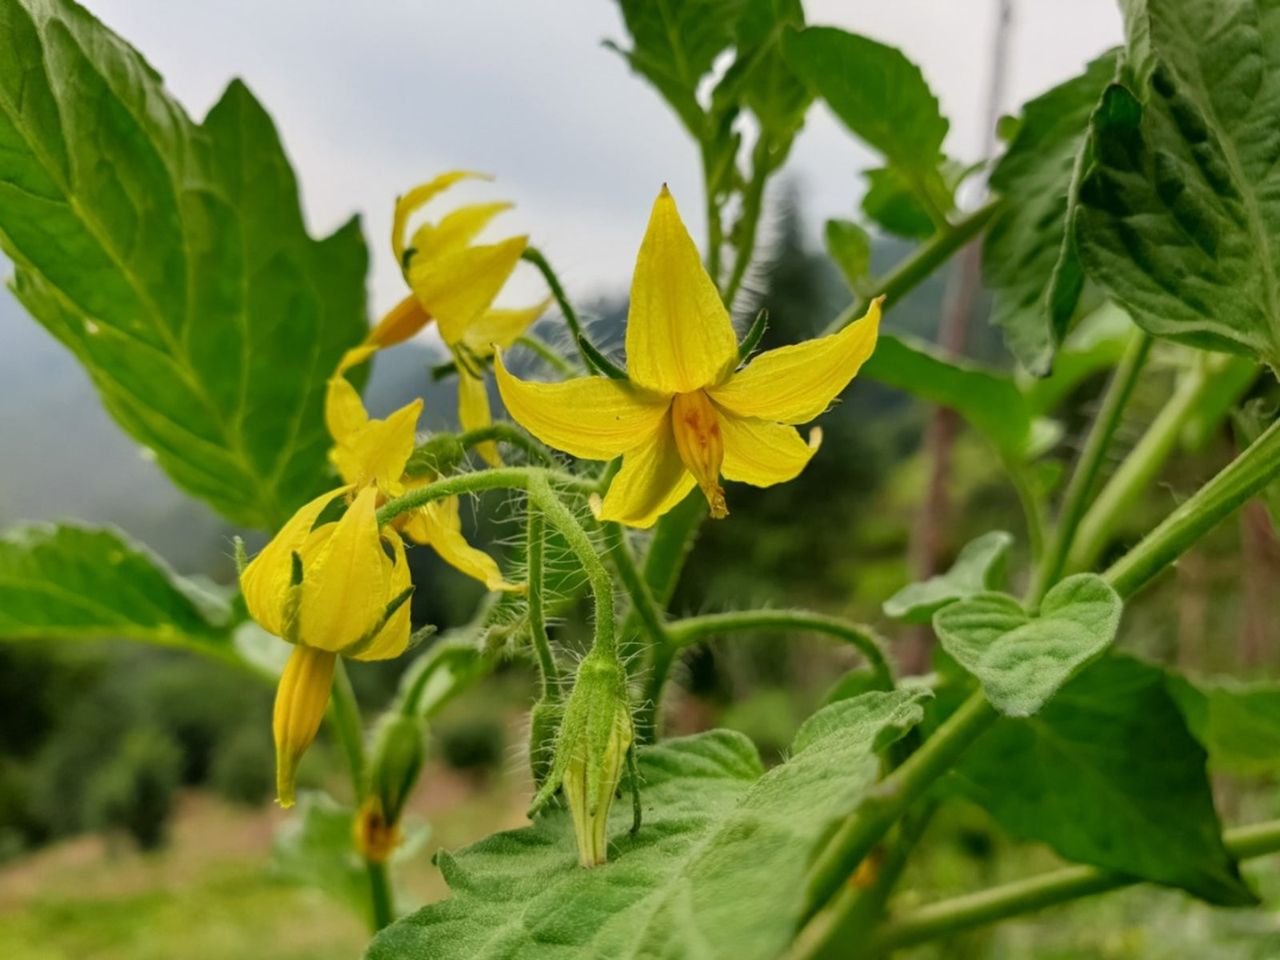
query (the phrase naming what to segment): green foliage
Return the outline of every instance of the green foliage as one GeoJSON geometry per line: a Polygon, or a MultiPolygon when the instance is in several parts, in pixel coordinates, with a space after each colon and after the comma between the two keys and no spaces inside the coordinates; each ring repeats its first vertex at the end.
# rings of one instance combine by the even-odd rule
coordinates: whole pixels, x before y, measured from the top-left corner
{"type": "Polygon", "coordinates": [[[209,771],[209,785],[223,797],[233,802],[256,807],[267,801],[274,788],[274,752],[266,723],[252,726],[244,726],[232,733],[224,735],[216,746],[209,771]]]}
{"type": "Polygon", "coordinates": [[[242,84],[234,81],[200,126],[191,121],[140,56],[79,7],[65,0],[5,2],[0,14],[0,245],[17,266],[12,288],[25,307],[85,365],[113,418],[149,451],[177,484],[236,522],[271,530],[325,486],[327,440],[321,412],[324,385],[344,349],[361,339],[365,326],[365,248],[354,220],[324,242],[310,240],[303,224],[294,177],[269,117],[242,84]]]}
{"type": "Polygon", "coordinates": [[[1037,614],[1029,614],[1013,597],[1002,593],[982,593],[945,605],[934,616],[932,625],[944,650],[979,680],[988,699],[1003,714],[1022,718],[1037,713],[1078,669],[1109,646],[1115,637],[1124,605],[1107,581],[1093,574],[1080,574],[1067,578],[1047,592],[1037,614]]]}
{"type": "Polygon", "coordinates": [[[1004,585],[1007,555],[1013,541],[1011,534],[993,530],[966,544],[949,570],[926,581],[909,584],[884,602],[883,609],[886,616],[909,623],[927,623],[939,609],[954,601],[971,597],[986,591],[997,590],[1004,585]]]}
{"type": "Polygon", "coordinates": [[[1104,87],[1116,73],[1117,56],[1113,50],[1089,64],[1083,73],[1025,104],[1016,135],[990,175],[990,187],[1006,201],[985,237],[983,262],[985,283],[995,291],[993,321],[1003,329],[1008,347],[1027,369],[1040,376],[1047,373],[1076,308],[1085,281],[1079,258],[1066,230],[1068,208],[1087,131],[1087,123],[1104,87]]]}
{"type": "Polygon", "coordinates": [[[867,186],[861,204],[862,210],[867,217],[890,234],[909,239],[921,239],[930,236],[935,230],[935,222],[929,211],[917,197],[915,186],[908,176],[895,167],[881,167],[865,171],[867,186]]]}
{"type": "Polygon", "coordinates": [[[1186,890],[1215,904],[1242,905],[1256,902],[1222,843],[1201,747],[1193,739],[1166,688],[1164,672],[1128,657],[1110,656],[1090,666],[1069,683],[1036,716],[1025,719],[1003,718],[977,743],[959,766],[962,787],[1014,836],[1045,842],[1067,859],[1093,864],[1186,890]]]}
{"type": "Polygon", "coordinates": [[[847,284],[854,293],[861,294],[869,290],[871,257],[871,238],[861,226],[848,220],[830,219],[825,225],[826,252],[840,270],[847,284]]]}
{"type": "Polygon", "coordinates": [[[115,531],[66,525],[35,525],[16,529],[0,537],[0,637],[11,639],[73,639],[118,637],[221,654],[230,652],[232,613],[226,601],[177,576],[147,550],[115,531]]]}
{"type": "Polygon", "coordinates": [[[1246,683],[1227,678],[1194,682],[1176,674],[1169,674],[1168,681],[1170,692],[1178,704],[1192,733],[1208,753],[1210,764],[1216,769],[1247,776],[1272,776],[1280,771],[1280,685],[1266,681],[1246,683]]]}
{"type": "Polygon", "coordinates": [[[645,812],[643,827],[634,837],[626,832],[631,810],[613,809],[610,863],[586,871],[576,866],[572,831],[566,813],[558,809],[541,816],[531,827],[496,835],[455,854],[439,853],[436,860],[454,892],[451,899],[424,909],[380,933],[369,950],[370,960],[411,957],[530,957],[683,955],[693,943],[708,957],[772,958],[788,944],[802,907],[804,872],[813,846],[835,817],[847,811],[874,781],[880,764],[876,754],[921,719],[923,692],[874,693],[834,704],[817,713],[796,735],[790,760],[765,774],[753,747],[743,736],[719,730],[642,749],[639,762],[645,812]]]}
{"type": "Polygon", "coordinates": [[[1280,101],[1280,46],[1275,41],[1279,11],[1274,4],[1237,0],[1208,4],[1193,0],[1136,0],[1126,5],[1129,63],[1122,82],[1109,86],[1091,122],[1089,164],[1080,187],[1074,224],[1077,243],[1089,276],[1132,313],[1137,323],[1153,334],[1200,347],[1248,353],[1280,369],[1280,269],[1274,249],[1280,241],[1280,215],[1275,198],[1276,161],[1280,148],[1270,132],[1280,101]]]}
{"type": "Polygon", "coordinates": [[[353,839],[354,811],[321,792],[306,792],[299,797],[296,816],[285,822],[276,833],[273,844],[271,866],[274,874],[284,880],[320,889],[335,900],[362,916],[369,917],[369,906],[365,866],[356,852],[353,839]]]}
{"type": "Polygon", "coordinates": [[[162,844],[182,770],[182,751],[173,739],[156,729],[144,727],[131,731],[124,739],[118,751],[87,785],[86,792],[89,824],[99,829],[126,831],[142,849],[154,849],[162,844]]]}

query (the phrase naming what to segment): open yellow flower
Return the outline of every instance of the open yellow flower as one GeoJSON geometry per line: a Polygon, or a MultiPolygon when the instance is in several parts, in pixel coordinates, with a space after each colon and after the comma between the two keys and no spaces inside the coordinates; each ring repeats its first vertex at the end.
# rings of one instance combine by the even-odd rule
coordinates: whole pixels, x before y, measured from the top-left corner
{"type": "Polygon", "coordinates": [[[816,418],[847,385],[876,347],[881,301],[874,301],[864,317],[832,336],[764,352],[739,370],[739,346],[727,312],[665,185],[656,200],[635,266],[626,334],[629,382],[591,376],[557,383],[525,382],[509,374],[499,356],[494,369],[508,414],[545,443],[583,459],[606,460],[622,455],[622,465],[599,509],[599,518],[645,528],[681,501],[696,484],[701,487],[715,518],[728,514],[720,477],[764,487],[795,478],[815,453],[822,435],[815,427],[807,443],[793,426],[816,418]]]}
{"type": "Polygon", "coordinates": [[[282,806],[293,805],[296,766],[318,732],[329,698],[337,655],[369,660],[390,659],[403,653],[410,640],[410,614],[408,601],[413,589],[401,537],[392,529],[380,529],[376,519],[377,487],[371,483],[359,490],[339,518],[325,521],[326,511],[336,512],[356,489],[348,486],[326,493],[302,507],[242,572],[241,586],[250,615],[265,629],[295,645],[278,684],[273,721],[277,755],[277,795],[282,806]]]}
{"type": "MultiPolygon", "coordinates": [[[[484,364],[496,347],[510,347],[546,309],[548,300],[529,307],[512,309],[494,308],[493,303],[515,269],[527,245],[527,236],[512,236],[491,244],[476,244],[475,239],[494,217],[513,206],[507,201],[464,205],[435,221],[424,222],[409,236],[409,220],[426,204],[459,181],[470,178],[489,179],[480,174],[453,170],[409,191],[397,200],[392,231],[392,248],[412,292],[381,321],[363,345],[348,352],[339,373],[362,361],[381,347],[404,340],[434,318],[444,342],[453,353],[458,372],[459,421],[465,431],[487,426],[492,420],[484,377],[484,364]]],[[[495,443],[487,442],[476,449],[493,466],[501,463],[495,443]]]]}
{"type": "MultiPolygon", "coordinates": [[[[415,446],[416,428],[423,402],[417,399],[384,419],[370,419],[355,388],[340,373],[329,381],[326,399],[326,422],[335,442],[329,457],[345,483],[355,486],[375,484],[385,500],[437,479],[431,475],[406,476],[404,470],[415,446]]],[[[518,586],[507,583],[493,558],[467,543],[462,533],[458,498],[448,498],[429,503],[399,516],[394,522],[396,527],[416,543],[432,547],[444,561],[469,576],[481,581],[491,590],[518,590],[518,586]]]]}

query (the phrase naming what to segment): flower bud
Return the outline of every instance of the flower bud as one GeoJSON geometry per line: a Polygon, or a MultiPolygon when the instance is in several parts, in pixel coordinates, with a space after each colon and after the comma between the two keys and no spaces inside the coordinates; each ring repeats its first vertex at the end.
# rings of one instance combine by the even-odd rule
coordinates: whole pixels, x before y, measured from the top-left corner
{"type": "Polygon", "coordinates": [[[535,798],[532,813],[541,808],[557,788],[562,788],[570,810],[581,864],[588,867],[606,863],[608,815],[620,783],[627,754],[634,740],[634,728],[627,696],[625,673],[615,654],[594,649],[581,662],[573,690],[568,699],[556,744],[551,773],[535,798]]]}
{"type": "Polygon", "coordinates": [[[424,726],[416,717],[396,714],[389,717],[380,728],[374,747],[370,772],[371,795],[377,799],[382,817],[387,824],[394,826],[400,821],[404,806],[416,783],[423,765],[424,755],[424,726]]]}
{"type": "Polygon", "coordinates": [[[383,863],[388,860],[400,842],[401,834],[399,826],[385,815],[379,798],[376,794],[371,794],[363,803],[353,822],[353,839],[357,850],[364,859],[371,863],[383,863]]]}

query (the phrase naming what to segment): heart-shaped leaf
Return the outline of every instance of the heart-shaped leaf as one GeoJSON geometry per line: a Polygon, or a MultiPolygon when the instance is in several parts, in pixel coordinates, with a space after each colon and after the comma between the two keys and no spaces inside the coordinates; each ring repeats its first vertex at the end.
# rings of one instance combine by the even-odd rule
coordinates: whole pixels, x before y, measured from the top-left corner
{"type": "Polygon", "coordinates": [[[979,537],[964,546],[949,571],[922,582],[908,584],[883,603],[883,611],[886,616],[909,623],[927,623],[935,612],[947,604],[982,592],[996,590],[1004,583],[1006,557],[1014,539],[1009,533],[993,531],[979,537]]]}

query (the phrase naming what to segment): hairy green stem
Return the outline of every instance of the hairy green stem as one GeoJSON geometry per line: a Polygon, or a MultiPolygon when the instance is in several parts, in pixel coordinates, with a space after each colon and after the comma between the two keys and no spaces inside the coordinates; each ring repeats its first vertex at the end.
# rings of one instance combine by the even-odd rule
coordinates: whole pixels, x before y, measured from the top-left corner
{"type": "Polygon", "coordinates": [[[532,352],[563,377],[569,377],[580,375],[582,371],[576,368],[551,346],[533,335],[526,333],[515,340],[517,344],[524,347],[532,352]]]}
{"type": "Polygon", "coordinates": [[[813,864],[808,879],[808,898],[810,916],[833,898],[851,875],[913,803],[917,801],[936,780],[950,769],[967,747],[991,725],[998,715],[980,690],[974,692],[934,733],[926,742],[891,774],[873,788],[854,811],[843,822],[813,864]]]}
{"type": "Polygon", "coordinates": [[[557,275],[543,254],[537,248],[530,246],[523,251],[521,258],[530,263],[540,272],[558,306],[569,329],[584,366],[589,370],[596,369],[589,355],[580,345],[585,337],[578,315],[571,304],[557,275]]]}
{"type": "Polygon", "coordinates": [[[464,449],[470,449],[484,442],[493,441],[504,443],[522,450],[531,458],[546,466],[555,466],[555,460],[550,451],[543,445],[518,428],[508,423],[497,422],[458,434],[458,440],[464,449]]]}
{"type": "Polygon", "coordinates": [[[995,198],[964,217],[946,230],[942,230],[921,245],[886,276],[877,282],[876,288],[870,295],[858,298],[828,325],[823,334],[833,334],[863,316],[874,297],[884,295],[891,305],[924,280],[937,268],[984,229],[999,210],[1001,201],[995,198]]]}
{"type": "MultiPolygon", "coordinates": [[[[663,622],[663,612],[654,597],[648,582],[639,568],[627,542],[624,528],[618,523],[606,522],[601,524],[605,547],[631,603],[631,607],[652,644],[659,645],[671,642],[663,622]]],[[[624,659],[633,651],[628,649],[625,632],[621,641],[624,659]]]]}
{"type": "Polygon", "coordinates": [[[451,476],[409,491],[402,496],[389,501],[378,510],[377,518],[379,525],[385,525],[404,513],[436,500],[448,497],[500,489],[514,489],[527,490],[536,477],[577,493],[588,494],[595,492],[595,483],[563,472],[535,467],[504,467],[451,476]]]}
{"type": "MultiPolygon", "coordinates": [[[[868,956],[882,956],[892,951],[1104,892],[1140,883],[1138,878],[1093,867],[1073,866],[925,906],[885,923],[873,937],[866,951],[868,956]]],[[[1251,859],[1280,851],[1280,819],[1225,831],[1223,838],[1227,850],[1237,859],[1251,859]]]]}
{"type": "Polygon", "coordinates": [[[1203,487],[1180,505],[1158,526],[1103,574],[1122,597],[1128,598],[1144,586],[1202,537],[1280,474],[1280,420],[1278,420],[1203,487]]]}
{"type": "Polygon", "coordinates": [[[1031,602],[1035,604],[1060,577],[1076,535],[1081,519],[1084,515],[1123,412],[1134,390],[1152,345],[1152,338],[1146,332],[1139,332],[1132,337],[1108,384],[1098,413],[1093,422],[1063,497],[1061,508],[1046,552],[1037,566],[1030,593],[1031,602]]]}
{"type": "Polygon", "coordinates": [[[526,555],[528,582],[528,619],[531,639],[538,660],[542,684],[542,697],[549,701],[558,699],[560,692],[560,679],[559,670],[551,647],[546,625],[543,599],[544,587],[545,522],[540,510],[530,504],[527,513],[527,532],[526,555]]]}
{"type": "Polygon", "coordinates": [[[683,648],[712,635],[763,630],[789,630],[815,632],[836,638],[852,645],[865,657],[883,689],[892,689],[894,682],[892,672],[879,640],[871,629],[823,614],[799,610],[746,610],[696,616],[669,623],[667,631],[673,646],[683,648]]]}

